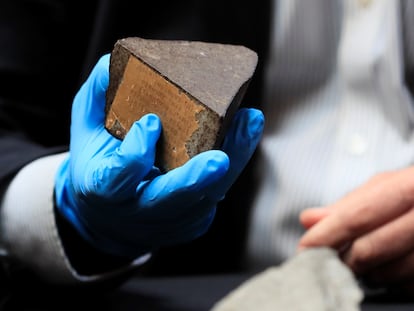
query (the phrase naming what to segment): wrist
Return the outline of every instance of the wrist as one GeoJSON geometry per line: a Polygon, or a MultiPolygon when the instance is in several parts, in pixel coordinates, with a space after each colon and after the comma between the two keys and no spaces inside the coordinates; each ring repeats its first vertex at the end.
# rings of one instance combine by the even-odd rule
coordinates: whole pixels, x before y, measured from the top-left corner
{"type": "Polygon", "coordinates": [[[76,228],[59,212],[55,205],[55,215],[58,232],[67,257],[73,268],[81,275],[94,275],[104,273],[127,265],[133,262],[136,257],[120,256],[113,255],[99,250],[92,245],[80,235],[76,228]]]}
{"type": "Polygon", "coordinates": [[[83,211],[90,211],[99,207],[97,206],[88,206],[80,200],[76,199],[70,180],[68,177],[70,167],[69,156],[62,163],[59,168],[56,175],[54,199],[54,208],[58,225],[60,229],[62,237],[69,250],[69,255],[74,262],[78,262],[77,266],[85,266],[87,271],[92,271],[90,265],[96,265],[97,258],[104,257],[107,259],[104,264],[111,266],[112,262],[116,266],[132,260],[149,252],[149,247],[136,248],[131,252],[124,251],[122,240],[116,240],[116,233],[103,229],[106,226],[99,226],[100,230],[95,226],[91,226],[90,223],[99,223],[99,217],[104,218],[106,222],[111,222],[111,213],[106,214],[101,207],[101,214],[90,213],[88,216],[83,211]],[[85,258],[91,259],[85,262],[85,258]]]}

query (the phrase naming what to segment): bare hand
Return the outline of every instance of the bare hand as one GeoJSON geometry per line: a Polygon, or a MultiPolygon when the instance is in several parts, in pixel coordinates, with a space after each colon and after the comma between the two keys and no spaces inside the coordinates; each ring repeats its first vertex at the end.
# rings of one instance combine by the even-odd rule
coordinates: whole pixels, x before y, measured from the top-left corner
{"type": "Polygon", "coordinates": [[[308,230],[301,239],[299,243],[299,249],[318,246],[327,246],[337,249],[344,261],[357,275],[365,277],[372,282],[382,285],[399,286],[414,293],[414,167],[399,171],[379,174],[357,189],[333,204],[322,208],[308,209],[301,213],[300,218],[302,224],[308,230]]]}

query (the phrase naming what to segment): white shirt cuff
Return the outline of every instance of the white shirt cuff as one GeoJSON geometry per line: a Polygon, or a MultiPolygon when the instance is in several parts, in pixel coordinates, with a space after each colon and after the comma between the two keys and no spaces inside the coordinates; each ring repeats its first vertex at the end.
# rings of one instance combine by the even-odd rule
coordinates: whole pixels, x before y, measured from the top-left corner
{"type": "Polygon", "coordinates": [[[41,277],[51,282],[66,283],[93,281],[108,278],[126,270],[142,264],[150,258],[149,254],[137,258],[132,264],[115,271],[110,271],[104,274],[89,276],[79,275],[71,265],[66,255],[59,236],[55,219],[53,194],[54,196],[55,173],[68,153],[62,153],[37,159],[20,170],[10,184],[1,203],[0,218],[0,235],[2,247],[9,256],[28,266],[41,277]]]}

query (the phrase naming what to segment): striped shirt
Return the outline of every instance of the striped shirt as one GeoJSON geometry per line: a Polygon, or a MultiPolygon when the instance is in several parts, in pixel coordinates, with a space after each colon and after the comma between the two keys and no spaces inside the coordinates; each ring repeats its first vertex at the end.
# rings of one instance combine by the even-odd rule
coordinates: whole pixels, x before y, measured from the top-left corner
{"type": "Polygon", "coordinates": [[[405,87],[402,42],[401,9],[399,1],[379,0],[306,0],[276,1],[271,50],[268,66],[264,111],[266,119],[265,133],[260,147],[261,153],[258,170],[262,184],[253,205],[248,244],[248,257],[250,264],[258,268],[279,263],[295,253],[298,240],[303,233],[298,217],[303,209],[332,203],[379,172],[401,168],[412,164],[414,157],[414,138],[413,134],[414,114],[411,95],[405,87]]]}

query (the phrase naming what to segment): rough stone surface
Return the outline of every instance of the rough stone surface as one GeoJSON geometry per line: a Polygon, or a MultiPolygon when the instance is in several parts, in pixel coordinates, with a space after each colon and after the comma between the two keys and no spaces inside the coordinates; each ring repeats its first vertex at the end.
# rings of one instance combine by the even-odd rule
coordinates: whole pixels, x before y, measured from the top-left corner
{"type": "Polygon", "coordinates": [[[273,311],[278,310],[301,311],[358,311],[363,298],[363,293],[352,273],[340,260],[332,249],[324,248],[316,248],[304,251],[279,266],[271,267],[248,280],[241,285],[213,306],[212,311],[273,311]]]}
{"type": "Polygon", "coordinates": [[[122,140],[133,123],[147,113],[155,113],[160,117],[163,127],[161,142],[157,149],[157,166],[166,171],[178,167],[200,152],[220,147],[226,130],[234,114],[239,106],[257,65],[258,58],[255,52],[243,46],[193,41],[161,40],[153,40],[131,37],[117,41],[111,54],[110,69],[110,81],[107,93],[106,114],[105,125],[109,132],[122,140]]]}

